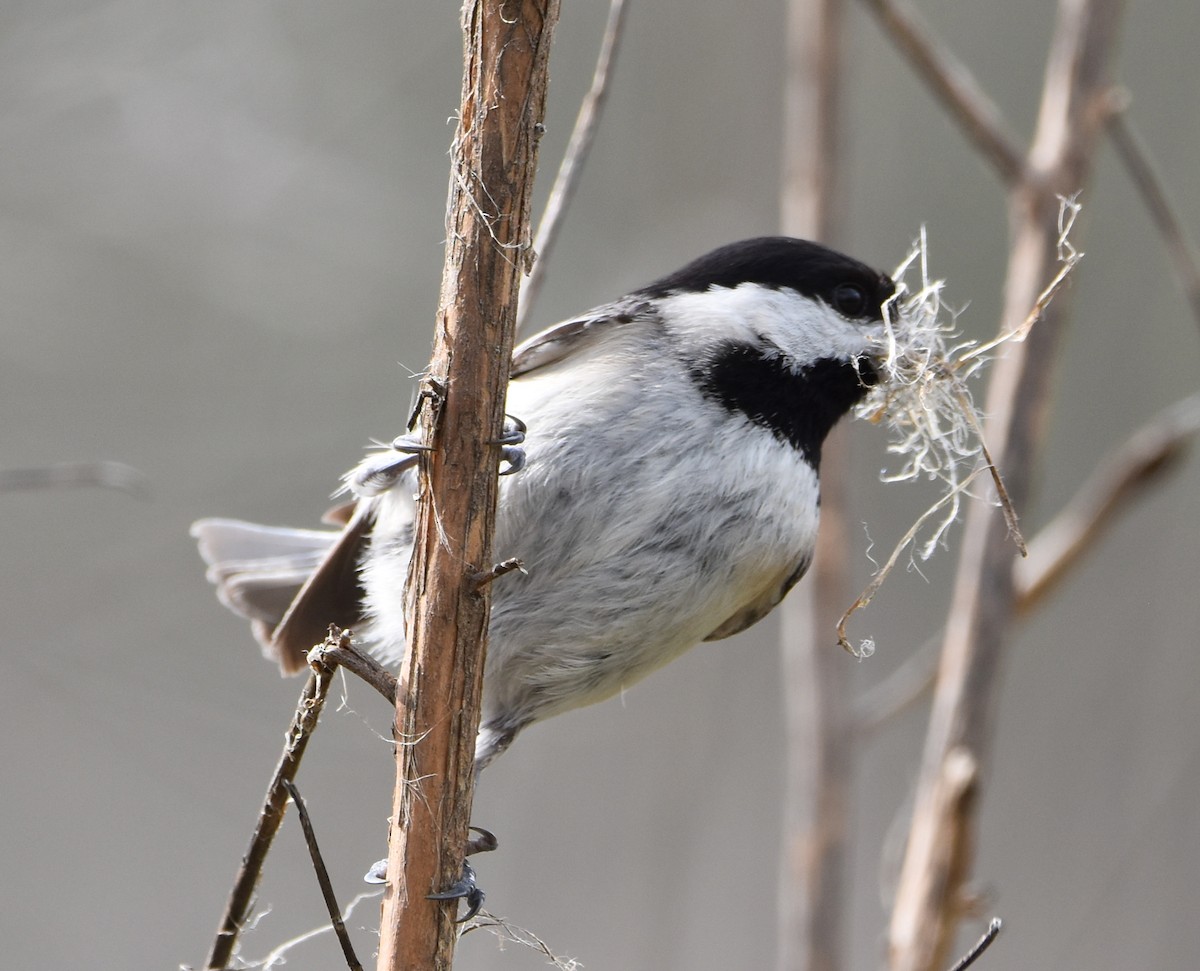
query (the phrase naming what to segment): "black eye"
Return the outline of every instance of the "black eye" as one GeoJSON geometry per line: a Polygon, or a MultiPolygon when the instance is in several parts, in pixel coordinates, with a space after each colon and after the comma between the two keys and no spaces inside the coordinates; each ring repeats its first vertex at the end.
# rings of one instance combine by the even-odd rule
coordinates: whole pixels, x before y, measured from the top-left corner
{"type": "Polygon", "coordinates": [[[835,310],[847,317],[854,318],[863,316],[868,309],[868,298],[863,288],[858,285],[849,283],[843,283],[835,287],[832,293],[832,305],[835,310]]]}

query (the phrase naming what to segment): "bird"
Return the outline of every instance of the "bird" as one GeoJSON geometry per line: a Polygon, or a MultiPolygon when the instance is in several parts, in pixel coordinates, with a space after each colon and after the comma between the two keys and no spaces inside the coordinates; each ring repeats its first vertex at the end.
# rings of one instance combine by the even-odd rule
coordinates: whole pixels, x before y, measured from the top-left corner
{"type": "MultiPolygon", "coordinates": [[[[494,550],[524,565],[494,584],[475,765],[483,769],[530,724],[614,696],[701,642],[725,639],[755,624],[774,608],[811,565],[819,522],[821,449],[827,434],[878,382],[884,320],[897,288],[890,276],[818,243],[784,236],[750,238],[719,247],[623,297],[550,327],[515,347],[505,410],[511,415],[496,514],[494,550]]],[[[412,550],[418,447],[409,435],[368,453],[342,480],[350,499],[334,512],[335,529],[293,529],[220,518],[199,519],[191,528],[221,603],[249,620],[265,653],[287,673],[303,669],[305,655],[333,623],[353,630],[357,643],[385,663],[397,663],[405,652],[404,586],[412,550]]]]}

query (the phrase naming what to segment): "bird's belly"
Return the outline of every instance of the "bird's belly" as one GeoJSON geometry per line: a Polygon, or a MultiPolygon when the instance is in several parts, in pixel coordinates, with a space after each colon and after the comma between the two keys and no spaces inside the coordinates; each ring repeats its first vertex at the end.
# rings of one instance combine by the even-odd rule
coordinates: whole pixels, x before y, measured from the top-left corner
{"type": "Polygon", "coordinates": [[[591,447],[586,436],[577,435],[540,445],[532,433],[527,470],[505,482],[498,521],[496,556],[522,558],[529,575],[509,574],[495,587],[484,692],[485,720],[524,724],[609,697],[672,660],[713,632],[740,610],[779,586],[812,551],[818,509],[816,473],[795,451],[756,429],[739,430],[755,440],[739,442],[738,454],[750,458],[735,468],[723,465],[719,439],[698,433],[692,441],[683,427],[675,443],[657,436],[651,448],[632,441],[606,461],[589,461],[575,450],[591,447]]]}

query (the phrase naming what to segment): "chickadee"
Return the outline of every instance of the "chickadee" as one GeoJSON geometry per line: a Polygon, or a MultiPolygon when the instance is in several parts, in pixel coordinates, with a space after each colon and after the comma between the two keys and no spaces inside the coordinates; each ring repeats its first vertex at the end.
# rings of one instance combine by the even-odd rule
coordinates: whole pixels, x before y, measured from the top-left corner
{"type": "MultiPolygon", "coordinates": [[[[725,638],[746,629],[772,610],[809,567],[818,530],[820,449],[828,432],[872,384],[885,303],[896,289],[890,277],[816,243],[770,236],[725,245],[646,287],[533,336],[515,349],[506,410],[527,424],[522,471],[501,479],[494,548],[501,557],[519,556],[527,572],[510,574],[494,586],[475,767],[482,768],[531,723],[615,695],[700,642],[725,638]]],[[[357,498],[341,532],[275,528],[226,519],[202,519],[191,528],[223,604],[249,619],[265,651],[287,673],[302,669],[306,653],[332,623],[353,629],[358,641],[384,662],[397,662],[405,650],[404,588],[410,560],[416,492],[415,460],[399,439],[393,449],[373,452],[344,479],[357,498]]]]}

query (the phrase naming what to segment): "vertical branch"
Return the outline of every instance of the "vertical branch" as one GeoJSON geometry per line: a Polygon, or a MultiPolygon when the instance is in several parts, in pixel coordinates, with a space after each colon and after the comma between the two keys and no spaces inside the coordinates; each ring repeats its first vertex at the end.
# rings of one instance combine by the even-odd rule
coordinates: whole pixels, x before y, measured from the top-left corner
{"type": "Polygon", "coordinates": [[[848,451],[841,435],[827,441],[822,467],[822,519],[813,570],[782,606],[783,683],[787,742],[783,805],[784,851],[781,855],[778,958],[780,971],[834,971],[844,965],[844,921],[846,913],[846,863],[854,734],[849,725],[848,677],[850,658],[837,648],[830,632],[836,629],[838,606],[848,600],[846,550],[852,547],[846,532],[845,491],[848,451]]]}
{"type": "MultiPolygon", "coordinates": [[[[993,508],[976,503],[969,512],[932,710],[916,804],[890,929],[890,961],[893,971],[923,971],[944,965],[962,907],[962,888],[971,868],[981,774],[985,766],[1002,652],[1015,616],[1011,544],[1003,518],[993,508]]],[[[1057,267],[1057,194],[1073,195],[1087,182],[1103,117],[1108,73],[1122,7],[1120,0],[1062,0],[1046,72],[1041,108],[1027,171],[1009,196],[1013,231],[1001,329],[1020,324],[1057,267]]],[[[1051,371],[1066,321],[1066,301],[1059,295],[1023,343],[1013,345],[995,369],[986,404],[988,438],[1016,508],[1024,508],[1030,498],[1035,461],[1044,435],[1051,371]]]]}
{"type": "Polygon", "coordinates": [[[471,809],[474,747],[477,732],[490,587],[476,583],[476,575],[489,566],[497,489],[497,439],[501,432],[520,275],[528,260],[530,192],[545,101],[550,44],[558,12],[558,0],[467,0],[463,8],[464,64],[462,100],[452,154],[447,223],[447,247],[433,357],[420,420],[425,442],[434,448],[422,464],[421,493],[406,599],[410,645],[401,670],[395,726],[397,773],[389,835],[388,884],[384,898],[378,968],[394,970],[449,969],[454,952],[456,902],[429,901],[426,896],[451,884],[460,875],[471,809]]]}
{"type": "Polygon", "coordinates": [[[781,213],[784,232],[817,240],[832,239],[836,212],[840,209],[840,187],[832,176],[836,171],[840,88],[841,30],[844,0],[791,0],[788,6],[787,41],[787,69],[784,99],[781,213]]]}
{"type": "MultiPolygon", "coordinates": [[[[846,444],[837,432],[825,445],[822,463],[822,522],[813,570],[782,608],[782,659],[787,740],[778,929],[778,958],[780,971],[832,971],[841,966],[851,736],[847,730],[846,657],[831,648],[836,606],[846,600],[845,521],[846,444]]],[[[832,238],[840,187],[836,181],[842,0],[793,0],[788,7],[788,70],[785,96],[783,182],[781,196],[782,224],[786,233],[818,239],[832,238]]]]}

